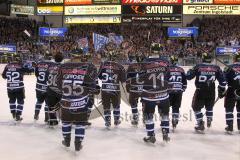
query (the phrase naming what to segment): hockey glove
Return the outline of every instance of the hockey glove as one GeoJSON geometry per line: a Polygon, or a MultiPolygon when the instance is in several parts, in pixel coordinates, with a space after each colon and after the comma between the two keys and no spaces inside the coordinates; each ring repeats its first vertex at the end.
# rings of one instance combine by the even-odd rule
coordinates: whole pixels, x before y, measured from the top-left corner
{"type": "Polygon", "coordinates": [[[101,89],[99,85],[96,85],[96,87],[93,91],[94,96],[95,95],[98,95],[100,93],[100,89],[101,89]]]}
{"type": "Polygon", "coordinates": [[[226,91],[225,88],[221,87],[218,86],[218,96],[220,99],[224,97],[226,95],[226,91]]]}
{"type": "Polygon", "coordinates": [[[240,100],[240,89],[236,89],[234,92],[236,100],[240,100]]]}

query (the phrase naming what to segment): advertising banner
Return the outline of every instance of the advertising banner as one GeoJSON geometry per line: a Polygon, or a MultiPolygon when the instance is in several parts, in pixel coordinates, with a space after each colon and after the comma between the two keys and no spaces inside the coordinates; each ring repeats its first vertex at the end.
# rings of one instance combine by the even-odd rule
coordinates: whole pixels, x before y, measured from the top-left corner
{"type": "Polygon", "coordinates": [[[183,3],[186,4],[213,4],[213,0],[183,0],[183,3]]]}
{"type": "Polygon", "coordinates": [[[187,15],[240,15],[240,5],[183,5],[183,14],[187,15]]]}
{"type": "Polygon", "coordinates": [[[63,1],[65,0],[37,0],[37,5],[39,6],[43,6],[56,5],[63,5],[63,1]]]}
{"type": "Polygon", "coordinates": [[[196,27],[189,27],[181,28],[169,27],[168,30],[168,35],[169,37],[180,38],[187,38],[192,36],[197,37],[198,35],[198,28],[196,27]]]}
{"type": "Polygon", "coordinates": [[[221,55],[234,54],[240,50],[240,46],[235,46],[237,47],[217,47],[216,50],[216,55],[221,55]]]}
{"type": "Polygon", "coordinates": [[[83,5],[92,4],[92,0],[65,0],[64,3],[66,5],[83,5]]]}
{"type": "Polygon", "coordinates": [[[63,6],[48,6],[44,7],[37,7],[37,15],[62,15],[63,13],[63,6]]]}
{"type": "Polygon", "coordinates": [[[182,0],[122,0],[122,4],[177,4],[181,5],[182,4],[182,0]]]}
{"type": "Polygon", "coordinates": [[[121,23],[121,16],[66,16],[65,19],[65,23],[68,24],[93,24],[100,23],[104,24],[109,23],[121,23]]]}
{"type": "Polygon", "coordinates": [[[65,33],[67,32],[67,28],[54,28],[40,27],[39,30],[39,36],[44,36],[59,37],[64,37],[65,33]]]}
{"type": "Polygon", "coordinates": [[[65,6],[65,15],[112,15],[121,14],[121,5],[90,5],[86,6],[65,6]]]}
{"type": "Polygon", "coordinates": [[[93,4],[120,4],[121,2],[121,0],[93,0],[93,4]]]}
{"type": "Polygon", "coordinates": [[[12,45],[0,45],[0,53],[16,53],[17,49],[16,50],[16,46],[12,45]]]}
{"type": "Polygon", "coordinates": [[[15,14],[28,15],[34,15],[35,11],[34,10],[34,6],[30,6],[18,5],[11,4],[11,14],[15,14]]]}
{"type": "Polygon", "coordinates": [[[122,22],[125,23],[140,23],[144,22],[149,23],[147,22],[156,23],[181,23],[182,21],[182,17],[180,16],[133,16],[127,15],[129,16],[123,16],[122,18],[122,22]]]}
{"type": "Polygon", "coordinates": [[[182,12],[182,6],[180,5],[124,5],[122,9],[122,13],[125,14],[132,14],[139,15],[144,16],[142,15],[159,14],[181,14],[182,12]]]}
{"type": "Polygon", "coordinates": [[[214,0],[214,4],[239,4],[240,6],[240,0],[214,0]]]}

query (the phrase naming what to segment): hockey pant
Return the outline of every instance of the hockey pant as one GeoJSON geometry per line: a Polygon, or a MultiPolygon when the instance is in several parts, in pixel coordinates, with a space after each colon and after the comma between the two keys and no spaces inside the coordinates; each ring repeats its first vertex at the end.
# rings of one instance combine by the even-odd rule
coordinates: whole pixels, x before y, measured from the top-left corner
{"type": "Polygon", "coordinates": [[[22,115],[23,107],[24,105],[25,93],[24,89],[19,89],[17,90],[8,90],[8,94],[10,107],[10,110],[13,115],[20,115],[18,116],[22,115]]]}
{"type": "Polygon", "coordinates": [[[155,107],[158,106],[158,109],[161,110],[162,117],[161,122],[161,126],[162,130],[166,130],[168,134],[169,132],[169,107],[170,109],[169,99],[164,99],[166,100],[155,101],[151,101],[143,100],[144,112],[145,118],[145,122],[147,134],[148,136],[152,136],[155,135],[154,130],[154,121],[155,115],[154,117],[155,111],[155,107]]]}
{"type": "Polygon", "coordinates": [[[113,110],[114,120],[117,121],[120,119],[120,107],[121,97],[121,93],[119,92],[110,92],[102,91],[102,103],[104,111],[104,114],[105,122],[110,122],[111,120],[111,104],[113,108],[113,110]]]}
{"type": "Polygon", "coordinates": [[[37,103],[36,101],[35,110],[35,114],[38,115],[39,114],[43,103],[45,102],[45,106],[44,110],[47,115],[48,113],[48,107],[46,102],[46,98],[47,94],[46,92],[36,91],[37,103]]]}
{"type": "Polygon", "coordinates": [[[141,96],[137,93],[130,92],[129,95],[129,103],[131,106],[132,113],[133,117],[133,120],[137,120],[139,115],[138,110],[138,101],[140,97],[141,96]]]}
{"type": "MultiPolygon", "coordinates": [[[[81,124],[75,123],[75,141],[83,141],[85,134],[85,126],[81,124]]],[[[73,123],[69,122],[62,122],[62,133],[64,138],[69,137],[71,137],[71,132],[73,123]]]]}
{"type": "Polygon", "coordinates": [[[224,102],[225,112],[226,124],[232,126],[233,126],[234,116],[234,114],[233,114],[235,106],[236,106],[237,116],[237,122],[238,130],[240,130],[240,103],[239,99],[237,102],[236,99],[231,97],[232,98],[226,97],[224,102]]]}
{"type": "Polygon", "coordinates": [[[57,117],[55,109],[56,105],[60,102],[61,98],[61,95],[58,94],[52,91],[48,90],[47,93],[47,100],[46,98],[47,105],[49,108],[49,123],[54,122],[58,121],[57,120],[57,117]]]}
{"type": "Polygon", "coordinates": [[[193,97],[192,104],[192,108],[195,114],[195,117],[198,124],[202,121],[203,121],[203,112],[202,114],[201,109],[205,107],[206,111],[206,116],[208,120],[212,121],[213,117],[213,109],[215,98],[215,90],[211,91],[212,92],[201,91],[200,89],[196,89],[193,97]]]}
{"type": "Polygon", "coordinates": [[[172,119],[178,121],[179,121],[179,110],[181,106],[182,98],[182,92],[178,92],[180,93],[170,93],[169,96],[170,105],[172,108],[172,119]]]}

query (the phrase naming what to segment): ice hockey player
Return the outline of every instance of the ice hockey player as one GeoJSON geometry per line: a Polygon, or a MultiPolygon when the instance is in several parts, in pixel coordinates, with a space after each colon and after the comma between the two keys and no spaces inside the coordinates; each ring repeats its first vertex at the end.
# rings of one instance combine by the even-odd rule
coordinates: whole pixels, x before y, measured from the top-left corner
{"type": "Polygon", "coordinates": [[[240,134],[240,94],[239,90],[240,86],[240,53],[237,53],[234,58],[235,63],[226,67],[224,72],[228,87],[226,94],[224,103],[226,120],[227,127],[225,129],[227,133],[232,133],[233,131],[233,124],[234,118],[233,111],[234,113],[234,108],[236,105],[237,115],[237,124],[239,132],[240,134]]]}
{"type": "Polygon", "coordinates": [[[61,102],[61,108],[62,132],[64,139],[61,143],[66,147],[70,147],[71,137],[71,133],[72,125],[75,125],[75,151],[81,150],[82,146],[82,142],[84,138],[85,134],[85,126],[88,119],[88,108],[89,94],[93,94],[100,89],[96,89],[97,69],[92,63],[80,62],[79,56],[73,55],[71,62],[67,62],[61,65],[60,72],[57,77],[57,84],[60,84],[62,87],[62,93],[63,91],[61,102]]]}
{"type": "Polygon", "coordinates": [[[132,63],[128,66],[127,73],[126,89],[129,94],[129,104],[131,105],[132,115],[132,122],[131,120],[132,125],[138,125],[139,118],[138,107],[138,102],[141,97],[142,90],[143,88],[143,83],[145,82],[140,82],[139,79],[142,73],[142,63],[144,59],[144,57],[136,56],[137,63],[132,63]]]}
{"type": "Polygon", "coordinates": [[[182,95],[185,90],[186,90],[187,86],[187,81],[184,69],[177,65],[178,61],[178,58],[175,56],[171,56],[170,59],[171,64],[169,68],[170,74],[169,83],[171,86],[171,88],[169,90],[169,95],[170,105],[172,108],[172,125],[173,129],[175,129],[178,123],[179,119],[179,110],[181,106],[182,99],[182,95]]]}
{"type": "Polygon", "coordinates": [[[54,55],[54,62],[53,62],[49,65],[48,72],[47,90],[46,95],[47,96],[46,101],[49,110],[48,112],[49,116],[48,125],[52,127],[58,125],[58,121],[56,111],[57,109],[55,108],[59,105],[56,105],[60,102],[62,95],[61,86],[60,86],[56,83],[57,75],[58,74],[61,63],[62,62],[64,57],[63,56],[61,52],[58,52],[58,53],[54,55]]]}
{"type": "Polygon", "coordinates": [[[155,137],[154,126],[154,122],[153,120],[155,112],[155,107],[158,106],[158,110],[161,110],[161,123],[163,138],[164,141],[167,142],[170,140],[168,133],[169,133],[169,110],[170,106],[169,101],[169,96],[168,92],[169,84],[168,82],[169,78],[169,62],[161,58],[149,58],[141,65],[145,72],[145,74],[142,75],[139,80],[144,82],[142,96],[142,101],[144,109],[145,121],[147,136],[142,139],[146,142],[155,143],[156,139],[155,137]]]}
{"type": "Polygon", "coordinates": [[[111,104],[113,108],[114,121],[114,125],[117,126],[121,123],[120,118],[120,104],[121,100],[120,83],[124,83],[126,80],[126,75],[124,67],[120,64],[114,61],[117,59],[116,55],[112,54],[111,56],[110,54],[108,60],[102,63],[99,69],[99,74],[98,78],[102,81],[101,95],[102,99],[102,103],[104,110],[105,125],[108,129],[111,125],[111,104]]]}
{"type": "Polygon", "coordinates": [[[10,109],[12,115],[14,120],[19,121],[23,120],[22,119],[22,117],[21,117],[24,106],[25,93],[24,86],[23,78],[25,73],[31,73],[33,70],[23,67],[20,57],[17,53],[15,56],[14,54],[13,60],[6,65],[2,74],[3,79],[7,79],[7,90],[9,99],[10,109]],[[17,105],[16,103],[17,100],[17,105]]]}
{"type": "Polygon", "coordinates": [[[37,103],[36,101],[35,109],[34,120],[38,120],[39,118],[39,114],[43,103],[45,102],[45,106],[44,110],[45,112],[45,118],[44,122],[48,123],[49,117],[48,111],[48,107],[46,103],[47,94],[46,93],[47,89],[48,73],[48,69],[49,67],[52,63],[53,62],[49,61],[48,57],[44,57],[46,58],[41,60],[36,64],[35,71],[35,75],[37,79],[36,88],[36,93],[37,103]]]}
{"type": "Polygon", "coordinates": [[[205,127],[203,119],[203,114],[200,110],[205,107],[206,111],[207,123],[207,128],[211,127],[211,125],[213,118],[213,108],[215,100],[215,80],[217,79],[219,83],[218,88],[218,97],[223,99],[225,90],[226,82],[223,73],[219,66],[212,64],[211,63],[212,59],[211,55],[207,54],[208,53],[203,53],[202,56],[202,63],[195,66],[187,72],[187,79],[190,80],[196,77],[195,83],[196,89],[193,97],[192,104],[193,111],[194,111],[197,122],[197,124],[195,128],[196,131],[202,133],[205,129],[205,127]]]}

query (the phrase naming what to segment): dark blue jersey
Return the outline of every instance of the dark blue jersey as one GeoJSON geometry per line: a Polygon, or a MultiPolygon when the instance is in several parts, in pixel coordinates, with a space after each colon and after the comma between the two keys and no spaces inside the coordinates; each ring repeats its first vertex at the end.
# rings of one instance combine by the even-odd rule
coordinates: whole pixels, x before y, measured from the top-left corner
{"type": "Polygon", "coordinates": [[[29,73],[33,70],[27,69],[29,68],[24,68],[22,63],[18,62],[12,62],[6,65],[4,70],[2,74],[2,77],[5,79],[7,79],[7,87],[8,91],[12,91],[25,88],[24,87],[24,84],[23,79],[24,73],[29,73]]]}
{"type": "Polygon", "coordinates": [[[107,61],[102,63],[99,70],[99,74],[98,78],[102,81],[102,91],[119,92],[120,92],[120,82],[122,83],[126,81],[126,75],[124,67],[120,64],[112,61],[107,61]]]}
{"type": "Polygon", "coordinates": [[[184,69],[176,65],[170,65],[169,69],[170,75],[169,82],[170,86],[171,84],[170,93],[173,92],[181,92],[185,91],[185,90],[187,87],[187,82],[186,75],[184,69]]]}
{"type": "Polygon", "coordinates": [[[60,95],[62,94],[61,87],[62,86],[57,83],[57,77],[60,71],[60,69],[61,63],[51,62],[49,65],[47,75],[48,75],[47,88],[48,89],[49,89],[60,95]]]}
{"type": "Polygon", "coordinates": [[[127,71],[127,78],[126,85],[127,91],[133,92],[134,93],[139,93],[140,95],[141,91],[142,93],[143,87],[144,82],[140,81],[139,80],[140,76],[145,72],[142,67],[142,63],[133,63],[129,65],[127,71]]]}
{"type": "Polygon", "coordinates": [[[48,70],[49,66],[53,63],[49,61],[40,61],[42,62],[38,62],[35,68],[35,75],[37,79],[36,88],[36,90],[42,92],[46,92],[47,87],[48,75],[49,77],[48,73],[49,74],[48,70]]]}
{"type": "Polygon", "coordinates": [[[59,74],[57,79],[57,83],[61,85],[62,95],[62,100],[65,104],[66,101],[68,105],[63,105],[63,108],[69,109],[75,112],[81,111],[82,109],[86,108],[89,100],[89,96],[96,90],[97,69],[96,68],[93,64],[89,63],[79,63],[67,62],[69,63],[62,64],[60,68],[60,74],[59,74]]]}
{"type": "Polygon", "coordinates": [[[169,96],[168,91],[169,83],[168,85],[169,75],[169,70],[167,61],[158,60],[152,61],[147,60],[147,61],[142,64],[142,68],[144,69],[144,74],[141,75],[139,79],[140,81],[144,82],[142,95],[142,99],[144,100],[151,101],[155,101],[164,100],[168,98],[169,96]]]}
{"type": "Polygon", "coordinates": [[[206,90],[215,91],[215,80],[218,80],[219,84],[219,87],[225,88],[226,84],[226,82],[222,71],[220,67],[214,64],[202,63],[203,64],[199,64],[194,67],[187,72],[187,79],[190,80],[194,78],[196,78],[195,81],[196,88],[206,90]]]}
{"type": "Polygon", "coordinates": [[[239,88],[240,86],[240,63],[234,63],[234,64],[227,66],[229,67],[225,69],[224,74],[229,88],[230,87],[234,89],[234,90],[239,88]]]}

